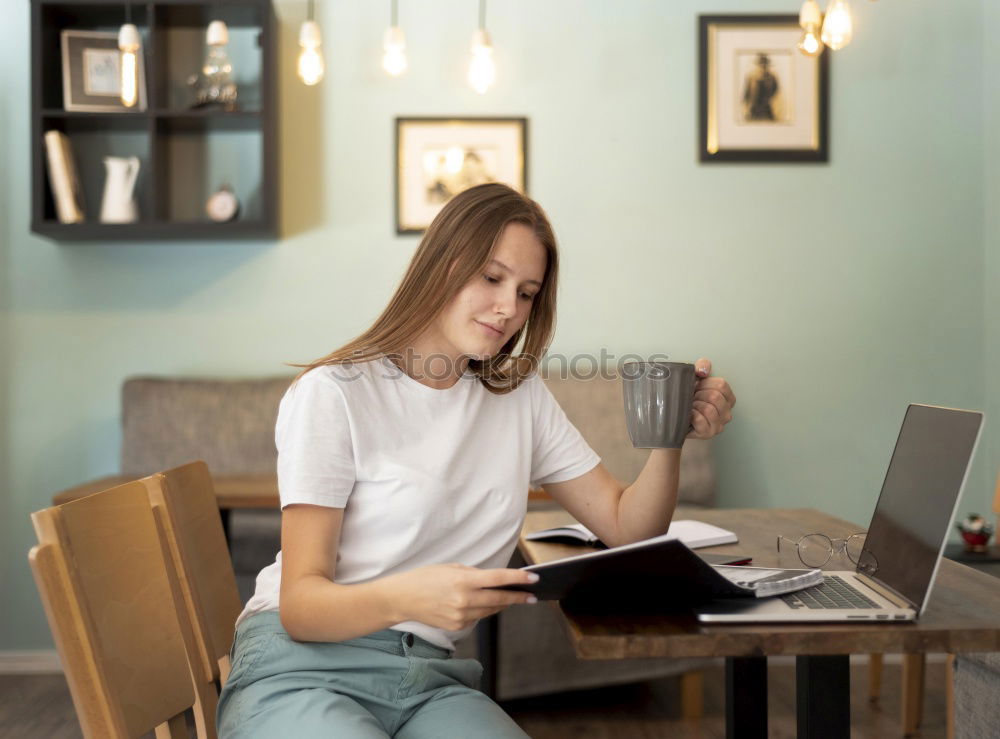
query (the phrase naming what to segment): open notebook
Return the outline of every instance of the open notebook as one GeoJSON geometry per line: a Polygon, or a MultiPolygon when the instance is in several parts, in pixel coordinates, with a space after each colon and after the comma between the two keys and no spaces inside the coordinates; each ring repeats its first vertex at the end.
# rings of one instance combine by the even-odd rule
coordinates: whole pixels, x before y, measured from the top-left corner
{"type": "Polygon", "coordinates": [[[510,585],[502,588],[530,592],[540,599],[571,599],[612,606],[653,605],[659,603],[674,606],[689,605],[714,598],[759,598],[801,589],[823,582],[821,570],[760,568],[740,566],[714,566],[705,561],[682,542],[666,534],[643,541],[524,567],[522,569],[536,573],[541,577],[537,583],[510,585]]]}
{"type": "MultiPolygon", "coordinates": [[[[735,533],[711,524],[693,520],[676,520],[671,522],[668,531],[662,538],[666,540],[679,540],[691,549],[738,542],[738,538],[735,533]]],[[[527,534],[524,539],[534,541],[548,541],[564,543],[579,543],[601,547],[605,546],[596,535],[582,524],[578,524],[549,528],[527,534]]]]}

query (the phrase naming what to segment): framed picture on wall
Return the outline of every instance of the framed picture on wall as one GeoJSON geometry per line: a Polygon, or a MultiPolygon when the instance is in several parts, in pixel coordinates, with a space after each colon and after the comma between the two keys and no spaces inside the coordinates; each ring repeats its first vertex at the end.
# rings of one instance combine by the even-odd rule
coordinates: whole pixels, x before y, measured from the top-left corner
{"type": "Polygon", "coordinates": [[[138,85],[136,106],[128,108],[121,101],[121,53],[118,46],[118,34],[114,32],[63,30],[60,34],[62,62],[64,109],[68,111],[115,112],[144,111],[146,107],[146,90],[142,50],[137,56],[138,85]]]}
{"type": "Polygon", "coordinates": [[[811,58],[797,48],[802,32],[796,15],[699,15],[699,158],[703,162],[828,162],[828,50],[811,58]]]}
{"type": "Polygon", "coordinates": [[[395,179],[396,232],[400,234],[423,232],[446,202],[457,193],[476,185],[488,182],[501,182],[527,194],[527,118],[396,118],[396,156],[395,179]]]}

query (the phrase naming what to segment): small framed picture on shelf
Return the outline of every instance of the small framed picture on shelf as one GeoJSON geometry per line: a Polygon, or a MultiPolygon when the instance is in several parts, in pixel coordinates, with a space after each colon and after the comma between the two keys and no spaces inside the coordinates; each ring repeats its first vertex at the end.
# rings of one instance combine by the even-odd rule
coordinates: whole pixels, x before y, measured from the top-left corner
{"type": "Polygon", "coordinates": [[[828,52],[824,49],[818,56],[808,56],[797,47],[802,34],[797,15],[699,15],[699,157],[702,162],[828,162],[828,52]]]}
{"type": "Polygon", "coordinates": [[[438,212],[455,194],[473,186],[489,182],[502,182],[523,193],[527,193],[527,118],[430,118],[396,118],[396,158],[395,181],[397,234],[419,233],[425,230],[438,212]]]}
{"type": "Polygon", "coordinates": [[[137,55],[137,101],[134,107],[126,107],[121,100],[121,53],[118,46],[118,34],[114,32],[64,30],[60,32],[61,47],[64,109],[68,111],[103,112],[119,112],[142,111],[146,110],[146,87],[142,49],[137,55]]]}

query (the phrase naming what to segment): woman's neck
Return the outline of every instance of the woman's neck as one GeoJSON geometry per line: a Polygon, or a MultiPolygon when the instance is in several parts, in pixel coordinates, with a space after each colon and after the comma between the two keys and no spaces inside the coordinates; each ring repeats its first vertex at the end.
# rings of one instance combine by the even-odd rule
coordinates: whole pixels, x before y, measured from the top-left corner
{"type": "Polygon", "coordinates": [[[454,350],[445,350],[436,342],[431,342],[421,337],[400,353],[392,357],[392,361],[413,379],[429,387],[437,389],[446,389],[452,387],[465,372],[470,358],[454,350]]]}

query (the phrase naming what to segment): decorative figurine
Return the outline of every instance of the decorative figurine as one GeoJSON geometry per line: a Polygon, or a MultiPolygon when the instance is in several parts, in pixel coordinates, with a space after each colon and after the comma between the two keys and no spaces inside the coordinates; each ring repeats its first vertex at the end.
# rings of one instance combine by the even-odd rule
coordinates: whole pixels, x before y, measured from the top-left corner
{"type": "Polygon", "coordinates": [[[207,53],[201,71],[188,78],[188,84],[194,88],[196,101],[194,107],[201,107],[211,105],[220,105],[227,111],[234,110],[237,97],[237,87],[232,77],[232,65],[227,52],[228,36],[228,28],[223,21],[215,20],[209,24],[206,34],[207,53]]]}
{"type": "Polygon", "coordinates": [[[993,527],[983,517],[976,513],[970,513],[961,523],[956,525],[960,532],[965,543],[966,552],[974,552],[981,553],[987,551],[987,544],[993,533],[993,527]]]}
{"type": "Polygon", "coordinates": [[[106,156],[103,161],[107,170],[100,214],[100,223],[131,223],[139,220],[134,193],[141,162],[137,156],[126,157],[106,156]]]}

